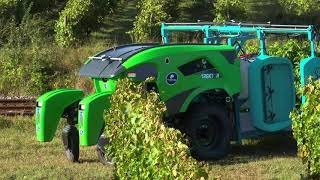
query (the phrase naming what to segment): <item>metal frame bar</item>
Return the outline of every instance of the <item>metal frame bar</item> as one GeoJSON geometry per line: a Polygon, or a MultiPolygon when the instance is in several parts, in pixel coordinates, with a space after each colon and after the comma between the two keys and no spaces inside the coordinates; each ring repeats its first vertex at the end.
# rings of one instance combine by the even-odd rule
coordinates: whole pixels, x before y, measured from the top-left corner
{"type": "Polygon", "coordinates": [[[170,33],[176,31],[203,32],[205,36],[203,42],[207,44],[218,44],[221,42],[221,38],[225,38],[226,37],[239,39],[239,36],[244,36],[242,43],[249,39],[253,39],[255,35],[259,39],[260,49],[260,55],[267,55],[265,40],[267,34],[306,34],[310,43],[311,57],[316,57],[315,43],[315,39],[317,35],[314,28],[312,25],[287,25],[265,24],[236,23],[226,23],[204,22],[200,22],[198,23],[162,23],[161,32],[162,37],[165,44],[170,43],[170,33]]]}
{"type": "Polygon", "coordinates": [[[308,25],[286,25],[274,24],[250,23],[232,22],[199,22],[195,23],[163,23],[164,25],[173,26],[185,26],[201,25],[199,26],[207,25],[211,25],[209,26],[216,25],[225,25],[242,26],[260,27],[275,27],[292,28],[308,28],[308,25]]]}

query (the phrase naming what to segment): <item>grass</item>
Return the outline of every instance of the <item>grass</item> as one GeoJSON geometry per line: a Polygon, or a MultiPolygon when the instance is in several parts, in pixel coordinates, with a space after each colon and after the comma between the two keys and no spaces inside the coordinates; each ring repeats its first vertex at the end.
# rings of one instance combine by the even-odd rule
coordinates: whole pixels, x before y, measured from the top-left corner
{"type": "MultiPolygon", "coordinates": [[[[54,139],[51,143],[40,143],[36,141],[35,136],[33,119],[26,117],[16,117],[12,118],[4,117],[0,117],[0,179],[41,179],[46,178],[79,179],[113,179],[113,166],[104,166],[98,161],[97,156],[93,147],[80,148],[80,163],[69,163],[64,156],[63,147],[60,138],[62,123],[54,139]]],[[[301,175],[305,174],[305,167],[296,155],[296,148],[294,140],[287,135],[278,135],[276,136],[271,136],[257,140],[246,141],[243,146],[234,146],[229,156],[219,161],[208,163],[209,173],[209,179],[300,179],[301,175]]]]}
{"type": "Polygon", "coordinates": [[[60,139],[61,127],[59,129],[53,142],[47,143],[41,143],[36,141],[35,134],[35,127],[32,119],[23,117],[11,118],[0,117],[0,179],[45,179],[50,177],[55,179],[59,178],[66,179],[111,179],[113,175],[113,166],[104,166],[99,162],[95,151],[93,147],[81,148],[80,151],[80,163],[74,163],[68,162],[64,156],[64,152],[62,143],[60,139]]]}
{"type": "Polygon", "coordinates": [[[275,135],[264,137],[258,140],[246,140],[243,145],[234,146],[228,157],[216,162],[209,163],[209,169],[210,167],[209,175],[211,178],[224,179],[301,179],[301,175],[305,176],[305,167],[296,155],[296,144],[293,138],[286,134],[282,134],[278,135],[275,135]]]}

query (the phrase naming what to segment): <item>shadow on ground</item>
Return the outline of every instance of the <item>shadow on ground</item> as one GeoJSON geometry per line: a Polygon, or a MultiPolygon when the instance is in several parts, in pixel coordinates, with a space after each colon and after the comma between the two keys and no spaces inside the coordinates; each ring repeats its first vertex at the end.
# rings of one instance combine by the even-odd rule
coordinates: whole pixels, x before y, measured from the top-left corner
{"type": "Polygon", "coordinates": [[[212,162],[209,162],[209,164],[230,165],[237,163],[247,163],[255,161],[275,158],[288,157],[296,157],[297,149],[296,142],[292,136],[288,134],[281,134],[277,135],[272,135],[264,137],[260,139],[245,140],[242,145],[233,145],[231,151],[228,156],[220,160],[212,162]]]}
{"type": "Polygon", "coordinates": [[[83,159],[84,158],[80,159],[79,160],[80,165],[82,163],[100,163],[99,159],[91,159],[87,158],[83,159]]]}
{"type": "Polygon", "coordinates": [[[2,117],[0,117],[0,129],[11,128],[9,127],[13,126],[13,122],[9,120],[2,117]]]}

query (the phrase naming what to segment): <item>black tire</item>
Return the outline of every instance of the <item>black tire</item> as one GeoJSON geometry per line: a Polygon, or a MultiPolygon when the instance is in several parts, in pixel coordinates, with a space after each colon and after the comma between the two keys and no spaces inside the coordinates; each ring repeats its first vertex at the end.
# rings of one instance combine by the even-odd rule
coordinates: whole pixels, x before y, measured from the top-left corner
{"type": "Polygon", "coordinates": [[[223,105],[215,104],[208,105],[194,105],[190,107],[186,115],[185,121],[186,119],[185,130],[186,133],[189,137],[191,142],[190,143],[191,147],[190,148],[192,156],[199,160],[214,160],[222,158],[227,155],[230,149],[230,139],[231,135],[232,127],[231,121],[227,118],[227,114],[226,110],[223,105]]]}
{"type": "Polygon", "coordinates": [[[62,140],[64,145],[65,153],[66,156],[69,161],[74,162],[78,162],[79,158],[79,134],[78,129],[73,125],[69,125],[69,124],[63,129],[62,134],[62,140]]]}
{"type": "Polygon", "coordinates": [[[105,152],[105,147],[103,147],[107,144],[109,144],[109,139],[104,136],[106,135],[102,134],[99,139],[98,141],[98,145],[97,143],[96,148],[99,160],[102,164],[107,165],[111,165],[113,164],[111,160],[107,158],[105,152]]]}
{"type": "Polygon", "coordinates": [[[109,144],[110,143],[109,139],[105,136],[103,132],[104,132],[104,125],[103,128],[101,130],[99,139],[97,144],[96,147],[97,154],[100,162],[105,165],[111,165],[113,164],[111,160],[106,157],[105,150],[105,145],[109,144]]]}

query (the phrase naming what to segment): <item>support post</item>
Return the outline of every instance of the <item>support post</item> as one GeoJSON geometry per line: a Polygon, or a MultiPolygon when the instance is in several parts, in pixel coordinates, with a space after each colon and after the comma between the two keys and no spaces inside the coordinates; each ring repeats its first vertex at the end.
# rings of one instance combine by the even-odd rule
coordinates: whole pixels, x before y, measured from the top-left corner
{"type": "Polygon", "coordinates": [[[168,31],[168,30],[165,29],[165,23],[162,23],[161,28],[162,43],[164,44],[168,44],[170,42],[169,40],[170,36],[169,38],[170,35],[168,31]]]}
{"type": "Polygon", "coordinates": [[[242,46],[243,48],[244,46],[244,45],[247,40],[254,39],[256,38],[256,35],[254,35],[247,33],[239,33],[238,35],[227,39],[227,41],[228,45],[233,46],[235,46],[235,48],[237,52],[237,55],[240,51],[242,46]],[[234,44],[237,42],[240,44],[238,45],[234,44]]]}
{"type": "Polygon", "coordinates": [[[315,42],[316,34],[314,30],[313,26],[309,26],[308,29],[308,39],[310,42],[311,53],[311,57],[316,57],[316,49],[315,42]]]}
{"type": "Polygon", "coordinates": [[[204,40],[203,38],[203,43],[206,44],[220,44],[221,40],[219,32],[215,31],[213,34],[213,30],[212,32],[209,27],[211,26],[205,26],[203,29],[203,31],[205,35],[204,40]]]}
{"type": "Polygon", "coordinates": [[[257,30],[257,35],[259,40],[260,48],[260,55],[264,56],[267,55],[266,49],[265,36],[265,32],[264,34],[263,30],[259,30],[261,29],[257,30]]]}

